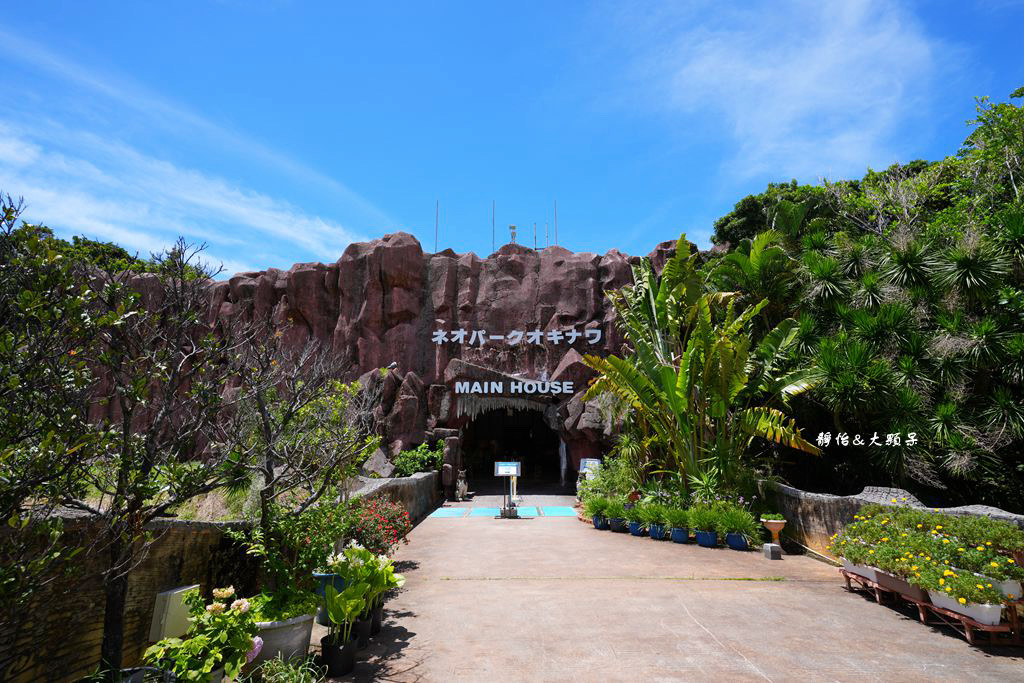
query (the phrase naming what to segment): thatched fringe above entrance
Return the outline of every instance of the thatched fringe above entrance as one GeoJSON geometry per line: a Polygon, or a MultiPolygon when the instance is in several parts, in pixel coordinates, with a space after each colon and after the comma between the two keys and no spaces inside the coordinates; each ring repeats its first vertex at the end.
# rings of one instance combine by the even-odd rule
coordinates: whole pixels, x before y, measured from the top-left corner
{"type": "Polygon", "coordinates": [[[456,417],[466,416],[472,419],[483,413],[493,410],[500,409],[527,410],[544,411],[546,407],[543,403],[533,400],[521,398],[466,395],[459,395],[456,401],[456,417]]]}

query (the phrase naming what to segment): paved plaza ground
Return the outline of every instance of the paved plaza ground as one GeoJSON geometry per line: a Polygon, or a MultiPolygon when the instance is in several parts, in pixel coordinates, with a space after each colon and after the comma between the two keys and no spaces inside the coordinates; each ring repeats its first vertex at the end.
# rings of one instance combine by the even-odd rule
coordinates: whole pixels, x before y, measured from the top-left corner
{"type": "MultiPolygon", "coordinates": [[[[1024,651],[1018,648],[973,648],[951,631],[919,624],[914,612],[876,605],[873,599],[846,592],[836,568],[805,556],[786,555],[782,561],[769,561],[756,552],[709,549],[596,530],[572,517],[536,517],[517,521],[467,516],[427,518],[414,529],[396,556],[407,579],[406,588],[388,604],[386,625],[369,650],[362,652],[354,676],[344,680],[527,682],[532,681],[950,681],[955,680],[1024,681],[1024,651]]],[[[543,507],[572,505],[571,497],[527,497],[522,504],[543,507]]],[[[453,507],[500,506],[500,497],[485,497],[453,507]]]]}

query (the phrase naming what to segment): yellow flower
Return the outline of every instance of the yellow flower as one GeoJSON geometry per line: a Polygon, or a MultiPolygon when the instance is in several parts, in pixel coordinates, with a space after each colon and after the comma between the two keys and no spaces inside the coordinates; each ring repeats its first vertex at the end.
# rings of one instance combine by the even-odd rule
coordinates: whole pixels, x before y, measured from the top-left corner
{"type": "Polygon", "coordinates": [[[962,598],[958,598],[958,602],[963,605],[966,604],[966,600],[965,599],[961,597],[962,598]]]}
{"type": "Polygon", "coordinates": [[[874,554],[875,552],[875,550],[874,549],[870,549],[869,552],[869,554],[874,554]]]}
{"type": "Polygon", "coordinates": [[[925,559],[929,561],[931,561],[931,557],[930,556],[926,556],[925,559]]]}
{"type": "Polygon", "coordinates": [[[947,592],[951,592],[951,588],[950,586],[946,586],[944,590],[947,592]]]}
{"type": "Polygon", "coordinates": [[[984,547],[982,546],[977,546],[977,550],[984,550],[984,547]]]}
{"type": "Polygon", "coordinates": [[[911,570],[913,571],[917,571],[919,567],[916,565],[912,565],[911,570]]]}
{"type": "Polygon", "coordinates": [[[990,564],[990,566],[994,567],[998,567],[999,566],[997,562],[993,561],[990,564]]]}
{"type": "Polygon", "coordinates": [[[945,580],[944,578],[940,578],[939,580],[939,584],[940,586],[945,584],[945,580]]]}
{"type": "Polygon", "coordinates": [[[985,588],[981,585],[983,584],[976,584],[976,587],[983,590],[985,588]]]}
{"type": "Polygon", "coordinates": [[[991,585],[993,584],[989,583],[988,582],[987,587],[991,588],[993,586],[991,585]]]}
{"type": "Polygon", "coordinates": [[[921,528],[924,526],[921,524],[917,524],[917,528],[921,528]]]}
{"type": "Polygon", "coordinates": [[[944,543],[948,543],[950,542],[949,539],[945,538],[943,538],[942,542],[944,543]]]}
{"type": "Polygon", "coordinates": [[[954,573],[952,571],[947,569],[948,570],[944,570],[943,575],[944,576],[952,576],[954,573]]]}
{"type": "Polygon", "coordinates": [[[958,552],[964,552],[965,550],[964,548],[960,547],[959,549],[958,547],[958,552]]]}
{"type": "Polygon", "coordinates": [[[898,502],[896,498],[894,498],[890,500],[894,503],[898,502]]]}
{"type": "Polygon", "coordinates": [[[1007,562],[1010,563],[1015,563],[1014,559],[1011,558],[1007,558],[1007,562]]]}
{"type": "Polygon", "coordinates": [[[884,542],[889,540],[889,538],[888,537],[884,537],[880,540],[884,542]]]}
{"type": "Polygon", "coordinates": [[[903,532],[902,534],[901,532],[901,537],[906,537],[907,535],[907,533],[903,532]]]}
{"type": "Polygon", "coordinates": [[[990,546],[992,545],[991,541],[988,541],[984,544],[990,546]]]}
{"type": "Polygon", "coordinates": [[[941,529],[944,527],[941,525],[936,525],[935,529],[941,529]]]}

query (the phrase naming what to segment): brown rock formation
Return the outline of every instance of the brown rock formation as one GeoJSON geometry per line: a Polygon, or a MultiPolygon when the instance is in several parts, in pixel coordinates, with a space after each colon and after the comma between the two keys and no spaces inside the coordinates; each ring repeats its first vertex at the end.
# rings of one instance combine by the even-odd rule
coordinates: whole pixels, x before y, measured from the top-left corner
{"type": "MultiPolygon", "coordinates": [[[[299,345],[312,338],[329,345],[349,363],[351,377],[380,392],[379,418],[386,430],[387,453],[433,438],[432,429],[459,426],[449,365],[492,371],[496,376],[574,382],[577,395],[594,374],[582,363],[582,354],[618,352],[622,341],[605,293],[631,283],[631,265],[638,260],[613,249],[604,255],[574,253],[556,245],[537,251],[515,244],[506,245],[486,259],[447,250],[435,254],[425,253],[413,235],[399,232],[370,242],[351,244],[336,264],[297,264],[290,269],[240,273],[215,285],[212,304],[215,315],[253,317],[287,329],[286,340],[299,345]],[[569,343],[491,341],[490,335],[507,335],[513,331],[567,331],[575,329],[582,335],[588,330],[600,330],[600,342],[591,345],[584,335],[569,343]],[[435,343],[431,337],[438,329],[449,333],[459,329],[486,332],[487,343],[435,343]],[[369,372],[392,366],[394,372],[369,372]]],[[[567,444],[579,438],[594,442],[601,432],[590,411],[581,433],[571,426],[580,421],[582,405],[568,414],[569,395],[557,397],[567,444]]],[[[675,243],[665,243],[651,253],[660,266],[675,243]]],[[[539,400],[547,410],[553,401],[548,397],[539,400]]]]}

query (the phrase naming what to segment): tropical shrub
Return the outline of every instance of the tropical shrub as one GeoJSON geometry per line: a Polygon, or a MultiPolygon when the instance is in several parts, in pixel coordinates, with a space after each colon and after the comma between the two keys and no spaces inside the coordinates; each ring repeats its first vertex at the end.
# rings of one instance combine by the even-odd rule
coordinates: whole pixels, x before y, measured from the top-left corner
{"type": "Polygon", "coordinates": [[[393,476],[405,477],[420,472],[427,472],[440,470],[443,463],[443,443],[439,441],[433,450],[424,442],[413,449],[400,452],[395,458],[394,463],[395,468],[393,476]]]}
{"type": "Polygon", "coordinates": [[[718,507],[718,515],[717,530],[721,533],[738,533],[749,539],[754,539],[760,537],[760,525],[749,511],[739,506],[728,504],[718,507]]]}
{"type": "Polygon", "coordinates": [[[624,504],[621,499],[611,499],[607,506],[605,513],[608,519],[626,519],[626,510],[624,504]]]}
{"type": "Polygon", "coordinates": [[[602,517],[606,516],[606,512],[610,503],[609,499],[600,495],[591,495],[584,499],[583,504],[584,514],[588,517],[602,517]]]}
{"type": "Polygon", "coordinates": [[[665,515],[666,521],[670,528],[689,528],[690,522],[688,511],[686,509],[678,508],[668,508],[665,515]]]}
{"type": "Polygon", "coordinates": [[[413,527],[408,514],[402,504],[379,498],[372,498],[368,500],[359,500],[353,503],[346,532],[348,537],[375,554],[391,554],[413,527]]]}
{"type": "Polygon", "coordinates": [[[719,510],[713,506],[700,504],[690,508],[687,512],[690,528],[701,531],[717,531],[719,527],[719,510]]]}
{"type": "Polygon", "coordinates": [[[644,524],[644,522],[649,506],[638,503],[625,510],[625,518],[627,522],[644,524]]]}

